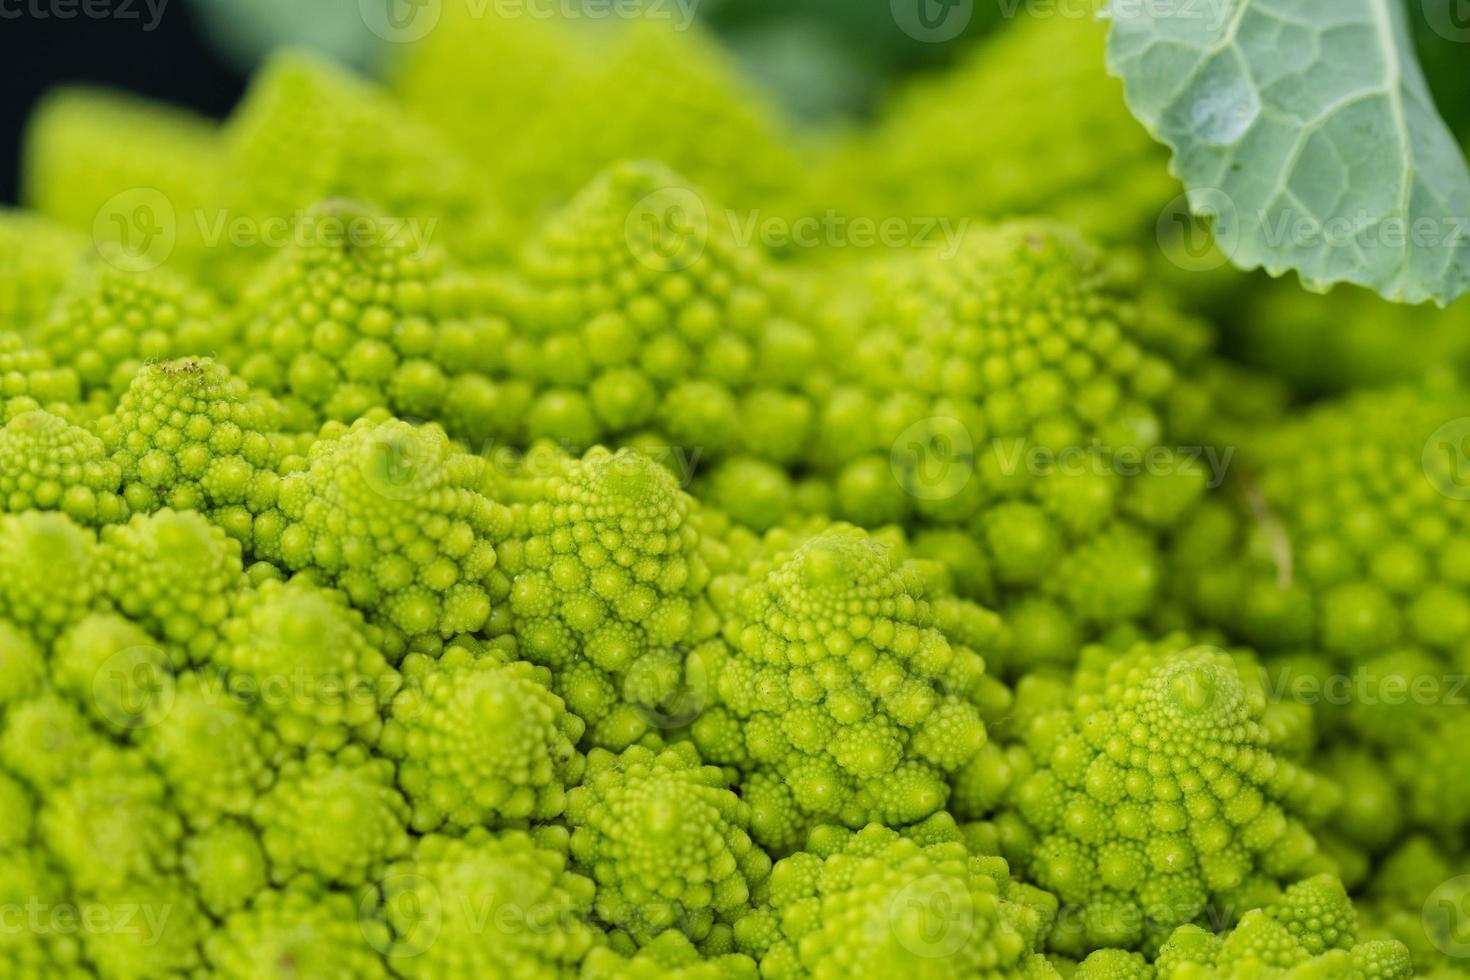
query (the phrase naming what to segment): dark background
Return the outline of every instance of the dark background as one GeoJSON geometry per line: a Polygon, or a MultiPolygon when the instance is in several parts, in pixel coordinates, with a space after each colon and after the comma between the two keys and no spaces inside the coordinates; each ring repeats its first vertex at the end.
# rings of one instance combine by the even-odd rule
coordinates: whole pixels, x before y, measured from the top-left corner
{"type": "Polygon", "coordinates": [[[169,0],[154,30],[143,30],[150,18],[142,3],[132,3],[137,19],[39,18],[27,14],[32,0],[3,0],[0,12],[23,12],[19,19],[0,18],[0,202],[16,202],[19,153],[25,122],[38,97],[57,84],[71,82],[106,84],[222,117],[232,107],[245,81],[200,38],[194,17],[183,0],[169,0]]]}

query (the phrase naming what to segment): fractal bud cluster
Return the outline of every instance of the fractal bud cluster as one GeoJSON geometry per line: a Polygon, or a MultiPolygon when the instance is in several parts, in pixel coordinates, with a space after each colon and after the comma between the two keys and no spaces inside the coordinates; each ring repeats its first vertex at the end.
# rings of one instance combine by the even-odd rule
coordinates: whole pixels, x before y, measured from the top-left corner
{"type": "MultiPolygon", "coordinates": [[[[24,210],[0,212],[0,975],[19,978],[305,977],[764,980],[1328,980],[1470,977],[1470,691],[1470,494],[1464,478],[1470,388],[1421,362],[1380,388],[1343,366],[1325,399],[1260,346],[1246,368],[1211,320],[1227,304],[1308,331],[1279,290],[1171,271],[1144,239],[1176,188],[1102,71],[1102,28],[1074,17],[1016,23],[895,97],[872,122],[840,134],[790,122],[702,31],[639,18],[589,26],[447,5],[437,30],[400,50],[385,81],[371,81],[305,52],[274,54],[221,124],[110,92],[68,88],[43,102],[26,132],[24,210]],[[944,247],[860,247],[845,239],[769,248],[748,229],[833,215],[960,229],[944,247]]],[[[1355,328],[1313,370],[1372,362],[1355,328]]]]}

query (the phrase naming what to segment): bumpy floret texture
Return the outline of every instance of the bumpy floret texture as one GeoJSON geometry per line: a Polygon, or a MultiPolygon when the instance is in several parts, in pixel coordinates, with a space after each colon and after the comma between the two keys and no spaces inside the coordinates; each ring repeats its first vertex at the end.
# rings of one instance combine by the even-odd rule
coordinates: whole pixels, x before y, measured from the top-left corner
{"type": "Polygon", "coordinates": [[[484,627],[491,610],[489,580],[496,563],[495,541],[505,534],[510,520],[506,508],[484,494],[489,476],[485,459],[460,451],[437,427],[416,427],[393,418],[383,421],[363,419],[349,427],[331,426],[311,446],[304,460],[279,482],[278,512],[261,516],[255,522],[256,550],[292,569],[314,569],[343,590],[358,607],[374,612],[374,620],[408,639],[421,637],[446,639],[484,627]]]}
{"type": "Polygon", "coordinates": [[[728,920],[747,905],[753,892],[770,871],[770,859],[749,837],[750,806],[730,790],[721,769],[703,765],[688,742],[657,753],[634,745],[617,757],[599,748],[590,753],[585,781],[569,793],[566,820],[573,830],[570,843],[572,857],[599,885],[596,909],[604,920],[628,932],[643,941],[668,928],[680,928],[697,940],[706,938],[717,920],[728,920]]]}
{"type": "Polygon", "coordinates": [[[169,268],[132,269],[109,250],[79,266],[43,317],[28,334],[32,343],[49,354],[57,364],[75,369],[86,395],[96,390],[115,396],[126,390],[140,367],[147,363],[186,355],[219,353],[231,339],[231,325],[211,294],[169,268]]]}
{"type": "Polygon", "coordinates": [[[545,448],[536,450],[498,479],[500,497],[510,506],[510,531],[497,547],[502,613],[492,626],[512,629],[526,660],[551,668],[554,691],[589,725],[591,741],[617,750],[679,721],[676,707],[684,682],[683,666],[694,641],[714,631],[708,604],[701,595],[710,575],[692,513],[694,503],[667,471],[639,452],[594,449],[579,459],[545,448]]]}
{"type": "Polygon", "coordinates": [[[494,836],[478,827],[459,838],[430,834],[419,840],[410,859],[390,867],[383,886],[384,915],[395,935],[386,960],[398,975],[410,978],[451,978],[471,975],[528,977],[534,980],[552,980],[567,975],[603,937],[586,922],[595,890],[591,880],[568,870],[564,839],[559,847],[542,845],[520,831],[494,836]]]}
{"type": "Polygon", "coordinates": [[[1056,907],[1049,897],[1012,881],[1004,859],[969,852],[948,815],[938,815],[903,833],[875,824],[856,832],[826,826],[813,831],[803,851],[776,862],[763,904],[736,924],[737,944],[761,956],[763,976],[777,980],[851,977],[869,980],[887,976],[1011,978],[1047,979],[1059,974],[1035,951],[1056,907]]]}
{"type": "Polygon", "coordinates": [[[650,430],[670,440],[670,446],[697,447],[709,454],[749,453],[785,464],[801,459],[815,415],[802,390],[823,364],[814,330],[799,321],[789,286],[758,249],[740,247],[719,206],[666,166],[632,162],[609,167],[539,228],[520,253],[525,295],[514,307],[519,333],[505,358],[513,377],[529,388],[523,431],[505,434],[549,438],[573,446],[650,430]]]}
{"type": "MultiPolygon", "coordinates": [[[[749,771],[768,771],[779,777],[751,795],[757,833],[771,843],[790,844],[801,828],[790,821],[788,807],[814,819],[860,827],[872,821],[900,825],[921,819],[944,805],[948,791],[945,774],[961,769],[986,743],[984,662],[956,625],[956,599],[928,592],[920,567],[899,560],[890,547],[857,528],[838,524],[803,541],[772,532],[769,555],[720,588],[731,593],[721,609],[727,646],[707,651],[712,707],[693,726],[693,739],[708,759],[749,771]]],[[[979,627],[974,639],[989,640],[999,628],[991,614],[971,606],[979,627]]]]}
{"type": "Polygon", "coordinates": [[[1007,852],[1037,883],[1083,913],[1050,940],[1059,948],[1092,949],[1102,947],[1156,949],[1170,931],[1212,908],[1251,909],[1274,896],[1281,886],[1320,868],[1324,859],[1308,826],[1334,806],[1335,786],[1273,753],[1259,700],[1254,698],[1230,656],[1177,638],[1135,648],[1126,654],[1095,648],[1105,667],[1078,676],[1071,709],[1036,718],[1026,739],[1035,769],[1018,777],[999,827],[1007,852]]]}
{"type": "Polygon", "coordinates": [[[1220,499],[1198,515],[1178,540],[1174,557],[1191,604],[1203,618],[1268,651],[1320,650],[1328,659],[1327,677],[1348,676],[1338,716],[1379,754],[1381,769],[1394,777],[1411,819],[1427,828],[1465,826],[1470,820],[1470,797],[1465,782],[1441,767],[1467,732],[1460,682],[1470,649],[1470,570],[1462,567],[1467,528],[1459,466],[1463,400],[1455,390],[1437,384],[1346,396],[1255,435],[1242,450],[1260,476],[1237,496],[1220,499]]]}
{"type": "Polygon", "coordinates": [[[258,713],[287,744],[332,751],[355,739],[370,746],[381,731],[383,710],[398,689],[402,679],[383,654],[380,634],[369,626],[336,595],[300,582],[265,581],[236,595],[232,617],[221,626],[222,640],[211,653],[211,660],[256,708],[258,713]]]}
{"type": "Polygon", "coordinates": [[[550,689],[551,673],[545,668],[510,659],[500,647],[458,642],[437,659],[413,652],[402,663],[403,688],[394,698],[380,742],[381,752],[398,761],[398,781],[413,806],[413,825],[422,832],[447,824],[458,829],[505,821],[550,820],[560,816],[567,803],[566,788],[579,782],[586,761],[576,746],[586,726],[550,689]]]}
{"type": "Polygon", "coordinates": [[[239,318],[241,335],[230,359],[250,384],[275,394],[288,407],[291,426],[308,430],[323,420],[350,422],[375,409],[389,409],[407,418],[439,418],[458,435],[479,440],[490,434],[483,417],[507,406],[485,380],[500,362],[508,328],[503,319],[492,315],[453,316],[461,303],[444,254],[427,230],[355,200],[338,198],[317,203],[294,219],[290,241],[244,288],[239,318]]]}

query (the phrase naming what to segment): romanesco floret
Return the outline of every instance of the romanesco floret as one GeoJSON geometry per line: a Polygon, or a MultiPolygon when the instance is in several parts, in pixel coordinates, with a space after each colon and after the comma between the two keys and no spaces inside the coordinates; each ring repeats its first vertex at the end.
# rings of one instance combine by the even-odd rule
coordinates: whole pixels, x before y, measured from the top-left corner
{"type": "MultiPolygon", "coordinates": [[[[712,707],[692,725],[693,738],[708,761],[779,775],[749,795],[757,834],[773,845],[784,841],[763,836],[766,828],[789,837],[794,828],[786,815],[792,804],[809,817],[859,827],[871,821],[903,825],[923,818],[943,806],[949,793],[945,774],[961,769],[986,742],[983,718],[984,660],[952,631],[943,596],[930,594],[921,566],[899,560],[889,547],[857,528],[837,525],[804,540],[773,532],[767,557],[720,587],[727,597],[720,605],[729,648],[713,650],[709,672],[712,707]]],[[[989,640],[997,636],[999,625],[985,612],[989,640]]]]}
{"type": "Polygon", "coordinates": [[[240,821],[226,820],[191,835],[184,843],[181,859],[182,869],[199,896],[202,905],[219,920],[242,908],[256,895],[266,889],[268,866],[258,836],[252,828],[240,821]]]}
{"type": "MultiPolygon", "coordinates": [[[[295,222],[292,242],[254,277],[243,292],[239,346],[227,358],[250,384],[275,394],[288,408],[293,427],[309,428],[321,420],[351,422],[373,409],[388,408],[406,418],[435,418],[464,438],[480,440],[492,433],[484,420],[510,407],[484,391],[484,379],[500,362],[509,326],[496,316],[440,316],[435,296],[456,295],[443,252],[426,240],[427,233],[352,200],[332,199],[313,205],[295,222]]],[[[442,300],[454,307],[462,301],[442,300]]]]}
{"type": "Polygon", "coordinates": [[[842,147],[820,187],[857,193],[858,214],[1011,217],[1045,213],[1106,241],[1131,245],[1151,235],[1163,206],[1180,190],[1167,171],[1166,155],[1126,109],[1121,87],[1104,69],[1105,24],[1090,15],[1101,4],[1086,0],[1060,15],[1023,16],[970,49],[956,68],[907,83],[884,107],[877,124],[842,147]]]}
{"type": "Polygon", "coordinates": [[[101,587],[102,570],[95,536],[59,514],[32,511],[17,515],[0,515],[0,615],[31,632],[45,642],[85,614],[101,587]]]}
{"type": "Polygon", "coordinates": [[[495,543],[508,531],[507,509],[485,495],[489,479],[486,460],[460,451],[436,426],[415,427],[397,419],[378,421],[363,419],[348,427],[328,425],[300,465],[281,479],[278,496],[279,513],[260,515],[254,524],[256,553],[294,569],[314,569],[346,593],[357,607],[374,612],[374,621],[408,639],[445,640],[483,627],[491,614],[489,579],[496,563],[495,543]]]}
{"type": "Polygon", "coordinates": [[[203,662],[219,642],[219,632],[230,611],[230,596],[241,583],[243,572],[240,544],[196,512],[164,510],[151,514],[137,514],[126,524],[103,527],[99,540],[100,592],[134,620],[151,630],[194,663],[203,662]]]}
{"type": "Polygon", "coordinates": [[[702,765],[692,745],[682,742],[658,753],[634,745],[618,756],[598,748],[589,755],[586,779],[569,793],[566,820],[573,830],[569,847],[576,866],[599,883],[596,910],[602,920],[644,942],[665,929],[680,929],[697,941],[704,939],[717,921],[730,921],[744,907],[770,871],[770,860],[748,835],[750,807],[733,793],[721,769],[702,765]]]}
{"type": "Polygon", "coordinates": [[[997,820],[1006,852],[1030,878],[1079,912],[1050,940],[1059,950],[1076,953],[1106,947],[1154,951],[1176,926],[1191,922],[1210,909],[1228,917],[1272,899],[1280,887],[1319,869],[1325,862],[1305,821],[1318,821],[1336,804],[1336,789],[1329,782],[1274,754],[1261,716],[1263,706],[1242,681],[1237,664],[1227,655],[1177,637],[1155,644],[1141,644],[1122,655],[1096,647],[1088,653],[1105,664],[1090,678],[1081,671],[1070,710],[1038,716],[1026,737],[1035,771],[1022,773],[1010,796],[1010,809],[997,820]]]}
{"type": "Polygon", "coordinates": [[[1204,390],[1186,381],[1171,358],[1151,351],[1136,303],[1119,291],[1092,251],[1066,229],[1042,224],[1013,224],[970,233],[953,258],[930,253],[875,262],[863,304],[833,304],[829,317],[838,383],[820,402],[817,456],[829,461],[837,514],[870,527],[893,521],[964,529],[979,541],[1003,606],[1017,610],[1017,659],[1069,661],[1086,634],[1148,614],[1159,588],[1158,529],[1176,525],[1206,487],[1204,466],[1169,448],[1170,436],[1194,428],[1207,400],[1204,390]],[[853,317],[863,325],[852,338],[853,317]]]}
{"type": "Polygon", "coordinates": [[[98,734],[74,705],[53,693],[46,692],[7,707],[0,736],[0,761],[5,768],[36,788],[50,788],[62,783],[79,771],[102,743],[98,734]]]}
{"type": "Polygon", "coordinates": [[[38,817],[38,831],[77,890],[88,895],[119,888],[133,881],[148,881],[177,869],[178,847],[183,834],[182,820],[169,801],[166,784],[137,753],[99,744],[68,779],[46,791],[38,817]]]}
{"type": "Polygon", "coordinates": [[[398,761],[398,782],[413,807],[413,828],[424,833],[446,824],[463,829],[506,821],[548,821],[560,816],[566,805],[566,790],[580,781],[586,760],[575,747],[586,726],[550,689],[551,673],[545,668],[513,660],[495,646],[456,641],[438,659],[417,653],[408,654],[401,666],[404,684],[392,703],[390,716],[379,741],[379,750],[398,761]]]}
{"type": "Polygon", "coordinates": [[[276,53],[253,77],[249,89],[221,133],[227,156],[227,196],[241,212],[262,222],[290,220],[305,208],[327,198],[344,197],[366,201],[405,221],[429,222],[454,241],[457,250],[473,258],[495,253],[499,231],[495,205],[476,173],[437,130],[404,111],[376,85],[304,50],[276,53]]]}
{"type": "MultiPolygon", "coordinates": [[[[1331,402],[1254,436],[1241,454],[1250,459],[1260,500],[1255,513],[1243,506],[1234,520],[1235,539],[1216,530],[1214,552],[1193,553],[1181,548],[1179,559],[1192,576],[1196,605],[1204,616],[1270,652],[1312,646],[1345,660],[1361,660],[1395,648],[1417,648],[1452,657],[1470,635],[1470,565],[1462,561],[1466,511],[1435,486],[1454,486],[1456,455],[1430,441],[1440,427],[1465,413],[1458,397],[1429,390],[1398,389],[1331,402]]],[[[1218,511],[1200,520],[1225,521],[1218,511]]],[[[1185,547],[1202,539],[1190,536],[1185,547]]]]}
{"type": "Polygon", "coordinates": [[[522,657],[552,669],[554,691],[588,724],[590,741],[617,750],[672,722],[659,708],[678,695],[683,674],[645,669],[651,663],[660,667],[665,658],[683,659],[693,641],[714,631],[702,592],[710,576],[692,514],[695,506],[667,470],[639,452],[595,449],[577,459],[550,449],[537,449],[499,480],[499,495],[510,507],[512,530],[498,546],[507,616],[492,622],[492,628],[514,630],[522,657]],[[661,678],[670,689],[657,690],[661,678]]]}
{"type": "Polygon", "coordinates": [[[904,833],[875,824],[855,832],[829,826],[814,829],[803,851],[776,862],[760,908],[735,923],[738,946],[761,959],[762,976],[775,980],[823,980],[845,977],[867,980],[898,976],[1046,980],[1059,974],[1035,951],[1057,908],[1052,897],[1012,881],[1004,859],[968,853],[954,822],[940,813],[904,833]]]}
{"type": "Polygon", "coordinates": [[[270,790],[258,798],[252,811],[276,883],[285,883],[302,872],[326,884],[351,888],[378,881],[386,864],[404,856],[412,844],[406,831],[410,808],[394,784],[394,766],[388,759],[369,757],[363,746],[351,745],[335,755],[315,752],[301,761],[289,761],[282,765],[270,790]]]}
{"type": "Polygon", "coordinates": [[[173,680],[169,656],[153,636],[132,621],[112,612],[93,612],[72,626],[53,642],[50,661],[50,676],[54,687],[82,706],[94,725],[120,736],[147,725],[160,702],[171,697],[173,680]]]}
{"type": "Polygon", "coordinates": [[[44,315],[53,299],[61,290],[85,255],[87,239],[67,228],[26,212],[0,208],[0,331],[28,332],[44,315]]]}
{"type": "Polygon", "coordinates": [[[252,517],[274,504],[278,480],[276,469],[288,453],[299,447],[298,441],[279,433],[286,421],[279,405],[257,393],[216,360],[192,357],[147,365],[136,373],[114,411],[97,422],[95,429],[105,446],[108,463],[121,471],[123,499],[133,511],[146,512],[162,506],[203,511],[248,547],[252,542],[252,517]]]}
{"type": "Polygon", "coordinates": [[[112,523],[125,519],[130,509],[121,493],[122,471],[119,464],[110,460],[104,443],[92,432],[42,409],[18,412],[0,430],[0,508],[13,514],[31,510],[59,510],[85,526],[112,523]]]}
{"type": "Polygon", "coordinates": [[[258,797],[271,785],[281,754],[278,740],[244,704],[226,679],[186,672],[156,698],[151,711],[144,712],[137,742],[144,755],[167,782],[174,800],[192,828],[207,828],[223,817],[248,815],[258,797]]]}
{"type": "Polygon", "coordinates": [[[362,913],[363,905],[344,892],[320,892],[297,883],[282,890],[267,889],[258,894],[248,908],[234,912],[204,942],[204,952],[213,973],[222,980],[255,980],[259,978],[315,977],[387,980],[391,976],[381,956],[391,940],[385,924],[362,913]]]}
{"type": "Polygon", "coordinates": [[[377,633],[335,594],[294,580],[286,583],[269,580],[237,597],[233,614],[221,627],[221,640],[212,653],[212,661],[227,673],[231,688],[286,744],[332,752],[354,739],[371,746],[381,732],[383,713],[402,681],[386,659],[377,633]]]}
{"type": "Polygon", "coordinates": [[[702,957],[698,948],[679,930],[667,930],[646,943],[631,956],[625,958],[607,947],[594,948],[583,963],[580,980],[757,980],[759,973],[756,962],[748,956],[738,953],[728,953],[702,957]]]}
{"type": "Polygon", "coordinates": [[[28,207],[68,228],[81,232],[123,265],[133,261],[148,265],[166,261],[170,267],[201,273],[211,271],[209,249],[232,216],[221,200],[224,157],[216,123],[192,112],[128,94],[86,86],[67,86],[47,94],[35,108],[24,135],[21,197],[28,207]]]}
{"type": "Polygon", "coordinates": [[[0,422],[7,422],[16,415],[36,409],[44,409],[73,421],[79,421],[96,413],[95,404],[81,404],[81,383],[75,372],[69,368],[57,366],[45,352],[31,345],[18,334],[0,331],[0,422]]]}
{"type": "Polygon", "coordinates": [[[506,8],[480,8],[466,0],[443,3],[443,25],[412,50],[397,67],[397,89],[409,106],[440,126],[490,178],[500,197],[523,223],[565,200],[604,166],[632,157],[654,157],[684,172],[734,205],[746,208],[779,206],[800,193],[807,173],[785,133],[785,120],[698,24],[671,22],[657,13],[632,19],[633,6],[621,10],[617,25],[598,24],[590,31],[580,17],[520,16],[506,8]]]}
{"type": "Polygon", "coordinates": [[[589,921],[595,888],[589,879],[568,871],[564,837],[557,848],[516,830],[497,836],[476,827],[459,839],[431,833],[418,840],[411,859],[389,867],[382,884],[386,918],[394,933],[386,958],[396,975],[414,980],[446,980],[467,976],[511,976],[537,980],[559,980],[573,970],[592,948],[603,943],[602,935],[589,921]]]}
{"type": "Polygon", "coordinates": [[[1470,567],[1463,558],[1468,525],[1458,494],[1458,451],[1452,427],[1465,412],[1462,397],[1428,385],[1360,394],[1322,405],[1254,436],[1243,451],[1254,476],[1236,500],[1215,501],[1180,538],[1174,558],[1191,605],[1203,618],[1279,656],[1303,648],[1318,649],[1330,659],[1326,680],[1348,681],[1348,703],[1338,712],[1352,732],[1380,754],[1382,770],[1393,775],[1411,821],[1429,829],[1470,824],[1470,786],[1442,766],[1454,755],[1470,727],[1453,703],[1470,644],[1470,567]]]}
{"type": "Polygon", "coordinates": [[[150,362],[193,355],[209,356],[223,350],[230,339],[230,324],[211,294],[167,268],[134,270],[104,254],[80,265],[45,315],[27,335],[31,343],[48,353],[56,365],[73,368],[81,382],[84,398],[94,392],[114,398],[126,390],[140,368],[150,362]]]}
{"type": "Polygon", "coordinates": [[[520,264],[527,290],[515,317],[519,331],[505,357],[513,377],[534,386],[524,413],[524,431],[505,435],[550,439],[577,447],[650,429],[673,445],[714,455],[740,451],[785,464],[796,464],[806,448],[816,412],[801,390],[824,362],[813,330],[797,321],[790,292],[758,248],[740,245],[734,231],[721,222],[719,209],[674,172],[654,163],[623,163],[606,170],[546,222],[522,250],[520,264]]]}

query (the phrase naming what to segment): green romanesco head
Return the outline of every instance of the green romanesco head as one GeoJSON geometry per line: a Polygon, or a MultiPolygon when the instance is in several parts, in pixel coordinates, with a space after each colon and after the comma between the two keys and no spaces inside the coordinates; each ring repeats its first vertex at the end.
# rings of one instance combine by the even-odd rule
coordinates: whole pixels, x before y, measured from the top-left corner
{"type": "Polygon", "coordinates": [[[221,641],[211,654],[211,661],[224,672],[231,690],[288,745],[333,752],[353,740],[370,746],[378,738],[386,708],[402,680],[383,654],[380,635],[343,602],[339,594],[296,580],[284,583],[270,579],[236,597],[234,613],[221,627],[221,641]]]}
{"type": "Polygon", "coordinates": [[[984,594],[1016,612],[1017,660],[1069,662],[1087,636],[1148,615],[1160,588],[1159,534],[1189,512],[1209,481],[1204,463],[1173,441],[1196,425],[1208,395],[1183,372],[1190,359],[1167,351],[1148,332],[1136,298],[1120,288],[1088,245],[1062,227],[1032,222],[977,229],[958,242],[956,254],[918,253],[873,261],[866,291],[829,304],[825,321],[837,380],[821,400],[815,455],[824,462],[836,515],[872,528],[892,522],[965,531],[980,543],[993,589],[984,594]]]}
{"type": "Polygon", "coordinates": [[[413,829],[425,833],[446,824],[457,829],[504,822],[555,820],[566,807],[567,789],[579,782],[586,762],[576,747],[586,725],[549,689],[553,679],[548,669],[514,660],[496,646],[456,641],[438,659],[412,652],[402,663],[404,686],[391,703],[390,716],[379,741],[379,750],[398,762],[398,782],[413,807],[413,829]]]}
{"type": "Polygon", "coordinates": [[[381,957],[391,940],[386,923],[362,912],[363,905],[344,892],[321,891],[300,883],[281,889],[261,890],[249,907],[232,913],[205,941],[202,949],[213,975],[225,980],[249,980],[253,978],[284,976],[355,977],[367,980],[387,980],[392,976],[381,957]]]}
{"type": "MultiPolygon", "coordinates": [[[[253,77],[244,98],[224,126],[222,135],[226,154],[226,196],[243,215],[282,227],[303,210],[327,198],[359,199],[399,218],[426,222],[425,234],[438,230],[465,255],[478,258],[497,251],[499,233],[496,207],[475,172],[441,133],[412,114],[406,113],[375,84],[304,50],[274,54],[253,77]]],[[[262,224],[262,236],[273,225],[262,224]]]]}
{"type": "Polygon", "coordinates": [[[1228,919],[1275,897],[1281,887],[1326,865],[1308,824],[1320,821],[1338,802],[1334,785],[1273,753],[1261,701],[1242,679],[1237,664],[1227,654],[1174,637],[1156,644],[1141,644],[1124,654],[1096,647],[1086,654],[1098,667],[1079,671],[1070,708],[1039,714],[1029,727],[1027,741],[1034,770],[1019,769],[1008,809],[997,821],[1006,850],[1037,884],[1056,893],[1064,907],[1080,910],[1050,941],[1060,950],[1078,955],[1106,946],[1153,952],[1175,927],[1209,913],[1228,919]]]}
{"type": "Polygon", "coordinates": [[[60,514],[29,511],[18,515],[0,515],[0,615],[46,642],[67,626],[84,616],[102,586],[103,570],[95,535],[60,514]]]}
{"type": "Polygon", "coordinates": [[[403,418],[437,419],[457,435],[478,442],[497,432],[486,420],[515,409],[487,379],[499,368],[509,326],[496,316],[440,316],[437,297],[454,287],[442,250],[430,243],[427,230],[353,200],[336,198],[314,204],[294,221],[291,241],[247,285],[241,302],[241,341],[229,358],[248,382],[281,398],[297,427],[310,428],[323,420],[351,422],[374,409],[388,409],[403,418]]]}
{"type": "Polygon", "coordinates": [[[254,827],[236,820],[227,820],[192,834],[184,843],[181,861],[184,874],[193,885],[202,904],[218,920],[242,908],[267,888],[268,865],[254,827]]]}
{"type": "Polygon", "coordinates": [[[121,471],[123,499],[133,512],[149,512],[162,506],[207,512],[210,518],[247,546],[253,544],[253,515],[274,505],[278,479],[275,470],[297,441],[281,433],[286,421],[279,404],[252,389],[222,364],[209,358],[190,357],[148,364],[136,373],[114,411],[97,422],[95,429],[105,447],[108,463],[121,471]]]}
{"type": "Polygon", "coordinates": [[[183,832],[182,820],[169,797],[166,783],[139,754],[111,745],[97,745],[69,778],[49,789],[37,817],[37,828],[49,851],[75,888],[82,893],[97,893],[123,887],[131,881],[151,881],[177,871],[178,848],[183,832]]]}
{"type": "Polygon", "coordinates": [[[188,672],[180,675],[174,684],[163,685],[139,723],[138,744],[144,757],[163,776],[177,805],[193,828],[208,828],[227,817],[243,817],[250,812],[257,798],[269,788],[275,777],[275,767],[283,760],[279,742],[225,679],[188,672]]]}
{"type": "Polygon", "coordinates": [[[828,826],[814,829],[803,851],[777,861],[759,908],[735,924],[738,947],[760,958],[762,975],[773,980],[835,980],[844,976],[864,980],[894,977],[1054,980],[1059,974],[1036,953],[1057,905],[1050,896],[1012,881],[1004,859],[968,852],[958,829],[946,814],[938,814],[904,833],[875,823],[857,832],[828,826]]]}
{"type": "Polygon", "coordinates": [[[410,807],[395,785],[395,768],[390,760],[371,757],[361,745],[350,745],[334,755],[314,752],[301,761],[289,760],[278,769],[272,789],[256,798],[251,814],[270,864],[272,879],[281,885],[302,874],[328,886],[359,887],[378,881],[388,863],[403,857],[412,845],[407,829],[410,807]]]}
{"type": "Polygon", "coordinates": [[[120,466],[108,458],[105,446],[96,435],[49,412],[38,409],[17,413],[0,430],[0,508],[13,514],[29,510],[59,510],[81,524],[92,526],[120,521],[128,515],[128,505],[120,493],[122,475],[120,466]]]}
{"type": "Polygon", "coordinates": [[[126,391],[140,368],[153,362],[187,356],[209,357],[221,353],[231,341],[231,325],[212,294],[167,267],[135,269],[103,252],[78,268],[29,335],[34,344],[48,353],[57,365],[73,368],[80,380],[84,397],[96,391],[112,399],[126,391]]]}
{"type": "Polygon", "coordinates": [[[538,980],[558,980],[572,973],[589,951],[604,942],[602,933],[589,922],[595,887],[590,880],[568,870],[564,834],[560,842],[534,840],[529,834],[513,831],[496,836],[476,827],[459,838],[430,833],[418,839],[411,858],[389,867],[381,886],[386,919],[394,935],[386,958],[395,975],[414,980],[444,980],[464,976],[512,976],[538,980]]]}
{"type": "Polygon", "coordinates": [[[629,162],[609,167],[543,224],[522,250],[520,264],[527,291],[516,318],[521,330],[506,358],[514,376],[535,386],[535,397],[526,408],[524,436],[580,447],[649,430],[674,447],[711,456],[743,452],[784,464],[795,464],[806,449],[816,412],[802,389],[825,362],[813,329],[797,321],[791,292],[760,249],[742,244],[719,208],[682,177],[657,163],[629,162]]]}
{"type": "Polygon", "coordinates": [[[484,627],[491,613],[490,577],[496,562],[495,546],[510,526],[507,510],[484,494],[489,488],[486,460],[461,451],[435,426],[417,427],[396,419],[381,421],[363,419],[348,427],[331,424],[279,484],[279,512],[255,520],[256,552],[291,569],[310,569],[345,592],[356,606],[373,612],[375,621],[406,639],[446,640],[484,627]]]}
{"type": "Polygon", "coordinates": [[[578,459],[548,448],[538,448],[500,479],[499,497],[510,506],[512,531],[498,547],[500,576],[506,593],[506,617],[494,620],[495,628],[514,630],[522,657],[553,670],[553,690],[588,724],[592,743],[619,750],[651,732],[686,723],[661,710],[680,695],[688,649],[715,629],[702,594],[709,577],[691,501],[668,471],[638,451],[594,449],[578,459]]]}
{"type": "Polygon", "coordinates": [[[166,509],[150,514],[135,514],[127,523],[103,527],[100,537],[101,592],[126,614],[168,642],[176,660],[181,656],[197,663],[203,661],[220,642],[219,630],[230,613],[230,596],[242,584],[243,570],[240,544],[197,512],[166,509]]]}
{"type": "Polygon", "coordinates": [[[572,830],[570,845],[574,865],[594,879],[599,887],[596,910],[603,920],[643,943],[666,929],[679,929],[697,941],[705,939],[716,922],[728,922],[744,909],[770,870],[770,860],[748,835],[750,807],[730,789],[726,776],[716,767],[702,765],[692,745],[681,742],[659,753],[634,745],[618,756],[597,748],[590,753],[584,782],[569,792],[566,819],[572,830]]]}
{"type": "Polygon", "coordinates": [[[750,772],[768,771],[778,776],[750,797],[757,837],[775,846],[792,846],[802,829],[792,814],[859,827],[871,821],[905,825],[942,808],[948,796],[947,775],[963,767],[987,741],[981,712],[989,689],[981,656],[967,642],[996,640],[1000,628],[993,615],[930,590],[922,564],[901,561],[890,547],[859,528],[838,524],[805,538],[772,532],[767,554],[744,574],[720,583],[727,646],[709,655],[712,708],[693,723],[693,738],[708,760],[750,772]],[[961,612],[972,614],[973,635],[957,630],[961,612]]]}

